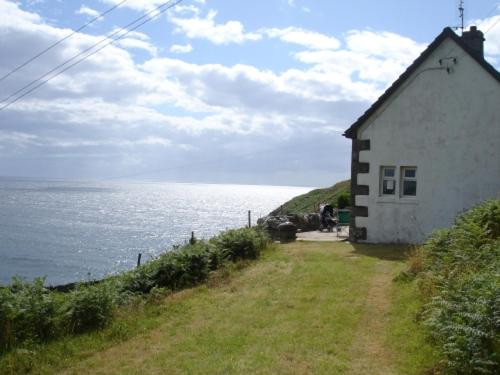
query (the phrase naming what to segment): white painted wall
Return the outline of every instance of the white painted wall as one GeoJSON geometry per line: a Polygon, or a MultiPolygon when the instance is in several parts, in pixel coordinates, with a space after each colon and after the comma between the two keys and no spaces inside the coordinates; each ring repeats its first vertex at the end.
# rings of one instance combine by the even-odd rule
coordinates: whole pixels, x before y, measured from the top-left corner
{"type": "Polygon", "coordinates": [[[358,139],[370,139],[372,150],[360,152],[360,162],[370,162],[370,173],[358,175],[358,185],[369,185],[370,196],[356,196],[356,205],[368,206],[369,217],[356,217],[356,227],[367,227],[367,242],[398,243],[421,243],[435,228],[449,227],[457,214],[488,198],[500,198],[500,84],[452,40],[447,38],[407,81],[358,131],[358,139]],[[401,166],[417,166],[417,194],[415,198],[399,198],[399,174],[401,166]],[[395,197],[381,197],[379,188],[380,166],[397,166],[397,191],[395,197]],[[440,68],[439,58],[457,57],[457,63],[450,74],[440,68]]]}

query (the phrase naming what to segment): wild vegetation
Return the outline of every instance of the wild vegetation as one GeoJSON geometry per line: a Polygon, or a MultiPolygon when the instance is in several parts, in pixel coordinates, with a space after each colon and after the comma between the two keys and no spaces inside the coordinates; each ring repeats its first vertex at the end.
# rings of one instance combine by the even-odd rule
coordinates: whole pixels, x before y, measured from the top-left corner
{"type": "Polygon", "coordinates": [[[324,203],[328,203],[337,208],[339,203],[345,206],[349,204],[350,190],[350,180],[349,180],[339,182],[332,186],[327,188],[316,189],[302,195],[295,197],[270,213],[270,215],[287,214],[296,214],[317,212],[319,204],[324,203]]]}
{"type": "Polygon", "coordinates": [[[16,277],[9,286],[0,288],[0,355],[15,348],[48,341],[57,337],[90,331],[106,326],[116,314],[118,308],[131,303],[144,294],[178,290],[196,285],[206,280],[212,272],[221,267],[227,262],[248,259],[256,259],[268,243],[267,235],[257,229],[243,228],[223,232],[209,241],[198,241],[184,246],[177,250],[164,253],[154,260],[143,265],[132,271],[102,281],[93,285],[82,285],[67,293],[59,293],[45,288],[43,279],[39,278],[31,282],[24,282],[16,277]]]}
{"type": "Polygon", "coordinates": [[[444,371],[454,374],[491,374],[500,373],[500,200],[491,200],[483,203],[458,217],[454,225],[449,229],[436,231],[410,260],[410,268],[402,277],[416,278],[423,300],[424,305],[421,317],[444,357],[442,365],[444,371]]]}

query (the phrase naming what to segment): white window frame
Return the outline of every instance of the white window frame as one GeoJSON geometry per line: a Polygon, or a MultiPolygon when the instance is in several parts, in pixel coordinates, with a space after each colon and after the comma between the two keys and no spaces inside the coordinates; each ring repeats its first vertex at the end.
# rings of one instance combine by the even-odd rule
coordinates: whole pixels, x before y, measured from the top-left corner
{"type": "Polygon", "coordinates": [[[379,193],[380,196],[389,197],[396,197],[397,185],[397,167],[395,166],[381,166],[380,169],[379,193]],[[394,184],[393,193],[391,194],[384,193],[384,182],[386,181],[390,181],[394,184]],[[393,172],[393,176],[385,176],[385,171],[389,169],[392,169],[394,173],[393,172]]]}
{"type": "Polygon", "coordinates": [[[417,189],[418,185],[417,178],[418,177],[417,172],[417,167],[415,166],[402,166],[400,169],[400,197],[405,198],[416,198],[417,194],[417,189]],[[404,194],[404,186],[406,181],[414,181],[415,183],[415,194],[413,195],[408,195],[404,194]],[[414,170],[415,172],[415,177],[406,177],[405,172],[409,170],[414,170]]]}

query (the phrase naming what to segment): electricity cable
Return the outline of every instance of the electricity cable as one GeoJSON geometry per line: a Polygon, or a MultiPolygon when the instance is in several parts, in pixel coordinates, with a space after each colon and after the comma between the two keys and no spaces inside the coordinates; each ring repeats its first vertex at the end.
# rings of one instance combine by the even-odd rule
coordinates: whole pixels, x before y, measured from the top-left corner
{"type": "Polygon", "coordinates": [[[494,22],[496,23],[492,23],[494,24],[490,26],[484,33],[485,36],[489,31],[490,31],[499,23],[500,19],[500,17],[494,22]]]}
{"type": "Polygon", "coordinates": [[[498,4],[496,4],[490,11],[487,15],[483,17],[483,19],[487,18],[495,12],[495,10],[500,9],[500,5],[498,4]]]}
{"type": "Polygon", "coordinates": [[[99,52],[106,47],[123,38],[130,33],[178,4],[184,0],[178,0],[174,1],[170,0],[151,10],[127,25],[123,28],[112,33],[107,37],[94,44],[86,49],[43,75],[15,92],[6,98],[1,103],[7,103],[0,107],[0,111],[5,109],[61,74],[83,61],[99,52]],[[75,60],[77,61],[59,71],[50,77],[44,80],[47,77],[61,68],[75,60]],[[101,47],[89,53],[87,53],[99,45],[110,39],[112,40],[101,47]],[[33,86],[29,90],[18,96],[13,100],[9,102],[10,99],[30,87],[33,86]],[[112,37],[124,31],[126,32],[114,39],[112,37]],[[145,18],[147,18],[138,24],[137,23],[145,18]]]}
{"type": "Polygon", "coordinates": [[[0,77],[0,82],[4,80],[13,74],[26,66],[46,53],[63,42],[95,22],[108,14],[129,0],[124,0],[119,3],[108,9],[80,27],[61,39],[60,39],[43,50],[16,67],[4,75],[0,77]]]}

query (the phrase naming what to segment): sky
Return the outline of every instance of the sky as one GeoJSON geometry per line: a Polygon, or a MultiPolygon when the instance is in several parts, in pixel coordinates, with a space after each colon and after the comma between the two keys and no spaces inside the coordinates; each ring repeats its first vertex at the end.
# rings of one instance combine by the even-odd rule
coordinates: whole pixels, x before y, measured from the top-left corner
{"type": "MultiPolygon", "coordinates": [[[[0,0],[0,77],[117,4],[116,8],[0,82],[0,176],[82,180],[152,180],[187,182],[287,185],[320,187],[330,185],[350,176],[350,141],[341,135],[412,62],[445,27],[459,25],[458,0],[384,1],[362,0],[344,1],[330,0],[185,0],[160,15],[153,10],[166,0],[90,0],[80,1],[42,0],[0,0]],[[122,38],[62,73],[56,69],[41,80],[53,79],[6,107],[26,91],[11,95],[70,59],[104,40],[108,36],[122,38]],[[150,21],[125,35],[120,28],[149,13],[153,17],[150,21]]],[[[495,68],[500,69],[500,2],[488,0],[465,1],[465,25],[476,25],[485,33],[485,57],[495,68]]]]}

